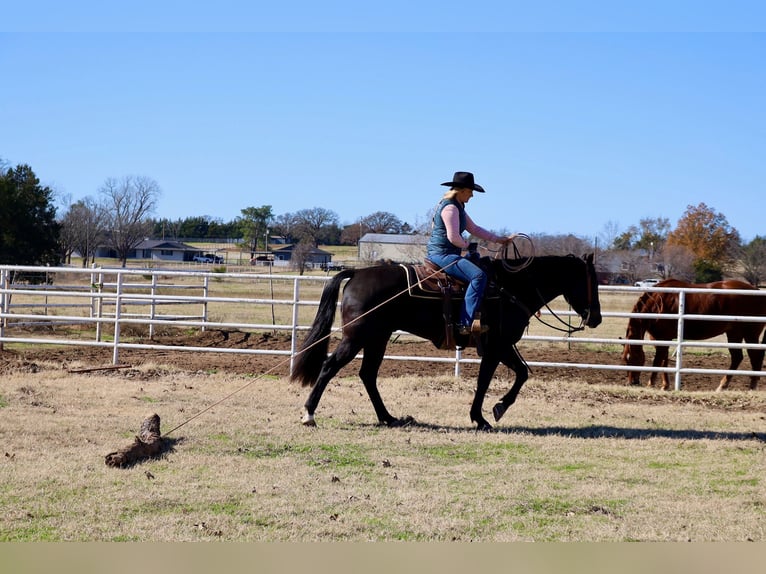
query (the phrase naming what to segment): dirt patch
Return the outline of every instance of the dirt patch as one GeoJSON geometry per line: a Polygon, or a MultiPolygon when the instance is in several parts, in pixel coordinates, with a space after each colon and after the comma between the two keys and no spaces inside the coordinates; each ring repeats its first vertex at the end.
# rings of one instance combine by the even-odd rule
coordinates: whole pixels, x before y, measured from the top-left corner
{"type": "MultiPolygon", "coordinates": [[[[242,374],[285,376],[289,374],[289,355],[247,355],[224,352],[228,349],[268,350],[290,351],[290,336],[285,333],[254,333],[214,330],[199,333],[164,335],[140,342],[180,347],[203,347],[225,351],[218,353],[164,349],[125,349],[120,351],[120,363],[135,366],[155,365],[158,375],[167,367],[187,372],[228,372],[242,374]]],[[[102,367],[112,363],[112,350],[108,348],[61,346],[37,346],[32,348],[0,351],[0,374],[11,372],[36,372],[44,369],[102,367]]],[[[621,365],[620,352],[588,349],[585,345],[574,345],[570,347],[523,343],[518,347],[527,362],[551,362],[615,365],[621,365]]],[[[621,370],[588,370],[571,367],[535,367],[531,368],[530,380],[584,381],[593,384],[626,385],[626,373],[621,370]]],[[[416,361],[385,360],[380,370],[380,377],[395,377],[407,375],[429,376],[448,375],[454,373],[454,364],[416,361]]],[[[440,356],[453,359],[455,352],[438,350],[430,342],[395,340],[388,345],[387,354],[401,356],[440,356]]],[[[719,353],[687,356],[685,363],[688,367],[718,369],[728,367],[728,357],[719,353]]],[[[690,374],[684,376],[683,389],[689,391],[714,391],[720,378],[716,375],[690,374]]],[[[465,378],[476,377],[479,365],[463,364],[460,371],[465,378]]],[[[354,361],[340,372],[340,377],[355,377],[360,362],[354,361]]],[[[730,389],[745,390],[750,380],[743,376],[733,378],[730,389]]],[[[495,373],[497,378],[508,380],[513,376],[502,364],[495,373]]],[[[463,357],[470,359],[478,358],[474,349],[465,349],[463,357]]],[[[647,347],[647,353],[651,357],[651,347],[647,347]]],[[[761,392],[766,383],[759,385],[761,392]]],[[[745,359],[745,369],[750,366],[745,359]]]]}

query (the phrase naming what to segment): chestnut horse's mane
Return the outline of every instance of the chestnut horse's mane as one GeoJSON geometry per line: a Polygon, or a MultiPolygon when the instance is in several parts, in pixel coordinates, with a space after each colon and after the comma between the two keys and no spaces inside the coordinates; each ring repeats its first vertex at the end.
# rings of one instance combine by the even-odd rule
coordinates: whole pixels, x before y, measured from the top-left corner
{"type": "MultiPolygon", "coordinates": [[[[653,292],[645,292],[639,298],[633,306],[632,313],[662,313],[664,306],[664,302],[661,293],[653,292]]],[[[651,319],[636,317],[630,317],[626,334],[626,339],[643,339],[648,326],[647,324],[651,319]]]]}

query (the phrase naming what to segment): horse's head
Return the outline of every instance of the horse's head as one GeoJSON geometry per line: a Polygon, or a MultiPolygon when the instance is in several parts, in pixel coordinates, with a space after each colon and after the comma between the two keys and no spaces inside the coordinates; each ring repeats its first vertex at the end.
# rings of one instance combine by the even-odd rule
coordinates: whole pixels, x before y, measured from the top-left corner
{"type": "Polygon", "coordinates": [[[575,277],[563,294],[566,300],[581,317],[584,325],[591,328],[597,327],[602,321],[601,311],[598,290],[598,282],[593,259],[593,254],[589,254],[578,260],[584,263],[584,272],[575,277]]]}

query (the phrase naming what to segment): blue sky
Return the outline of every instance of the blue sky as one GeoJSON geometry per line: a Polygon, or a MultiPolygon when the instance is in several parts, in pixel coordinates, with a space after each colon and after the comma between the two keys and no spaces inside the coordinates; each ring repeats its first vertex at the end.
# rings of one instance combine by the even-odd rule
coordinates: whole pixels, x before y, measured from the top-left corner
{"type": "Polygon", "coordinates": [[[100,4],[31,2],[2,9],[6,23],[0,26],[0,158],[12,164],[29,163],[43,183],[75,200],[96,195],[106,178],[140,174],[155,179],[163,192],[155,216],[174,218],[205,215],[229,221],[245,207],[271,205],[275,215],[319,206],[335,211],[343,224],[385,210],[416,226],[423,222],[455,170],[473,171],[488,193],[476,195],[467,208],[476,222],[491,229],[532,233],[570,233],[589,238],[601,235],[609,222],[623,230],[645,217],[667,217],[673,227],[689,205],[704,203],[724,215],[746,240],[766,235],[766,104],[766,44],[760,3],[728,1],[725,14],[688,2],[656,3],[657,11],[630,10],[639,3],[624,2],[620,13],[603,12],[595,2],[548,2],[531,11],[520,2],[478,3],[468,11],[455,2],[373,3],[365,13],[342,11],[342,3],[287,3],[276,9],[236,7],[236,2],[222,0],[216,13],[184,9],[184,2],[161,2],[150,12],[104,7],[100,4]]]}

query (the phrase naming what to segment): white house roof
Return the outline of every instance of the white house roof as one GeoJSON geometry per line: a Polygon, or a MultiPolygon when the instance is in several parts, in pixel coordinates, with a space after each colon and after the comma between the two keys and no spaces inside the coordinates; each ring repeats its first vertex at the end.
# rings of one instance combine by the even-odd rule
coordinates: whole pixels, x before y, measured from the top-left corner
{"type": "Polygon", "coordinates": [[[361,243],[395,244],[423,245],[427,244],[429,237],[424,235],[389,234],[367,233],[360,239],[361,243]]]}

